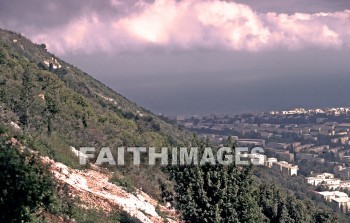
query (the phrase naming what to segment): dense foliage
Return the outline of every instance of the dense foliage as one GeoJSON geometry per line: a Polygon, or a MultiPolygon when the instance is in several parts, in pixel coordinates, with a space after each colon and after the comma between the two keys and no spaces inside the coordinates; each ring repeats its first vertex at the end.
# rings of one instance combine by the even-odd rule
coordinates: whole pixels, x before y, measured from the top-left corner
{"type": "Polygon", "coordinates": [[[301,222],[349,222],[350,220],[348,216],[343,214],[337,207],[326,201],[321,197],[316,195],[315,192],[318,188],[314,186],[307,184],[303,176],[292,176],[286,177],[285,175],[281,175],[281,172],[274,169],[266,168],[255,168],[253,172],[256,177],[254,177],[254,181],[259,190],[259,205],[262,209],[265,215],[270,212],[270,220],[278,218],[281,214],[282,208],[280,207],[286,206],[289,214],[284,214],[284,216],[289,216],[293,219],[305,219],[301,222]],[[295,218],[296,213],[292,213],[294,210],[298,213],[299,218],[295,218]]]}
{"type": "Polygon", "coordinates": [[[0,211],[0,222],[29,222],[35,214],[40,208],[45,209],[54,203],[54,184],[46,167],[42,164],[32,155],[26,152],[22,153],[17,148],[6,142],[4,136],[0,136],[0,211]]]}
{"type": "MultiPolygon", "coordinates": [[[[277,183],[270,173],[260,170],[260,176],[264,176],[267,180],[263,178],[260,181],[253,176],[252,167],[247,166],[223,165],[189,165],[185,166],[170,166],[168,169],[170,175],[176,183],[174,188],[176,193],[175,200],[175,205],[181,212],[185,222],[287,222],[291,223],[306,222],[337,222],[346,218],[339,213],[336,213],[331,209],[324,206],[317,205],[312,201],[307,198],[308,187],[307,189],[300,188],[300,177],[290,181],[290,185],[276,186],[277,183]],[[293,189],[297,191],[298,199],[293,192],[293,189]],[[283,188],[288,188],[292,190],[289,191],[283,188]]],[[[198,140],[194,139],[192,145],[197,146],[203,151],[208,144],[202,140],[198,140]]],[[[281,176],[282,181],[286,181],[291,178],[281,176]]],[[[227,145],[232,147],[232,143],[228,140],[227,145]]]]}
{"type": "MultiPolygon", "coordinates": [[[[262,216],[259,212],[259,208],[253,198],[252,181],[249,174],[250,168],[244,168],[240,169],[233,165],[212,165],[208,163],[204,165],[187,165],[173,166],[169,167],[170,175],[176,183],[175,185],[176,197],[176,205],[178,209],[182,211],[183,218],[187,222],[259,222],[262,216]]],[[[201,140],[199,140],[195,137],[192,142],[192,146],[199,147],[202,152],[207,144],[201,140]]],[[[202,153],[198,156],[201,157],[202,153]]]]}
{"type": "Polygon", "coordinates": [[[303,222],[310,222],[325,223],[338,222],[339,220],[332,210],[327,208],[321,208],[317,207],[310,201],[304,201],[296,199],[295,196],[289,195],[284,193],[273,185],[269,185],[263,184],[259,189],[258,199],[258,203],[261,208],[263,213],[270,222],[296,222],[294,223],[303,222]]]}

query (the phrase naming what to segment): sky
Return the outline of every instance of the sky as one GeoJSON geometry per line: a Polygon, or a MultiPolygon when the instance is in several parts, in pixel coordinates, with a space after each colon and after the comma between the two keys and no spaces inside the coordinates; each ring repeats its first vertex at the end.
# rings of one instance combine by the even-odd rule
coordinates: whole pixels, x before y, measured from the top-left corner
{"type": "Polygon", "coordinates": [[[344,0],[215,0],[99,0],[44,0],[0,0],[0,27],[20,32],[36,43],[45,43],[50,51],[68,62],[77,66],[131,100],[154,112],[168,115],[183,114],[226,114],[291,109],[295,107],[315,108],[320,107],[350,107],[349,75],[350,71],[350,0],[344,0]]]}

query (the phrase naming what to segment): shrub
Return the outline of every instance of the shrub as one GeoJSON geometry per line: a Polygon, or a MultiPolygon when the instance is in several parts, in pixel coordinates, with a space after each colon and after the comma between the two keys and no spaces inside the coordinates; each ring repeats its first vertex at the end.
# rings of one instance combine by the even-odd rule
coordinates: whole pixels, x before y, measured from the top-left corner
{"type": "Polygon", "coordinates": [[[135,188],[132,185],[132,184],[129,179],[128,179],[124,177],[119,177],[115,175],[114,174],[113,178],[110,179],[110,182],[118,186],[122,187],[129,193],[133,193],[135,192],[135,188]]]}
{"type": "Polygon", "coordinates": [[[54,184],[50,175],[46,168],[40,163],[32,155],[20,153],[16,148],[5,143],[1,137],[0,144],[0,195],[0,222],[27,222],[31,220],[31,216],[40,208],[47,209],[54,201],[54,184]]]}

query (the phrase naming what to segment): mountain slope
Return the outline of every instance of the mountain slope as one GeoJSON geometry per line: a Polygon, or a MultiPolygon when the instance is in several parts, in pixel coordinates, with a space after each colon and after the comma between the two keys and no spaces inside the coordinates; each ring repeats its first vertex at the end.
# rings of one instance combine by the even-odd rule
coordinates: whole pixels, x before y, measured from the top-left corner
{"type": "MultiPolygon", "coordinates": [[[[155,115],[123,97],[79,69],[63,61],[47,51],[44,44],[38,45],[32,43],[20,34],[0,29],[0,110],[1,114],[0,121],[5,124],[17,126],[18,133],[29,147],[38,150],[42,154],[71,167],[80,168],[77,157],[69,150],[70,146],[78,147],[94,147],[98,149],[105,145],[115,149],[119,146],[152,146],[159,147],[163,146],[180,145],[187,141],[187,133],[183,132],[176,126],[170,124],[155,115]]],[[[119,173],[129,179],[133,185],[158,198],[160,193],[156,183],[160,180],[166,181],[165,175],[156,167],[135,168],[132,166],[118,167],[119,173]]]]}
{"type": "MultiPolygon", "coordinates": [[[[103,129],[101,133],[109,132],[107,135],[114,136],[113,140],[103,141],[111,145],[115,144],[132,146],[141,143],[152,144],[146,140],[158,139],[158,143],[167,144],[174,144],[181,141],[184,134],[175,127],[161,120],[150,112],[129,101],[87,74],[47,52],[44,45],[35,45],[19,34],[11,32],[0,30],[0,46],[1,84],[2,88],[1,95],[1,102],[15,111],[17,105],[25,100],[36,102],[29,109],[30,115],[28,122],[39,121],[33,116],[38,115],[37,108],[52,103],[58,111],[54,114],[58,121],[73,121],[69,119],[77,119],[73,126],[67,125],[63,128],[74,128],[87,134],[92,133],[87,130],[103,129]],[[21,89],[25,77],[30,81],[27,98],[21,98],[21,89]],[[117,129],[107,129],[107,125],[115,125],[117,129]],[[121,135],[122,132],[128,135],[121,135]]],[[[53,132],[61,133],[64,122],[59,124],[53,123],[53,132]]],[[[45,132],[38,124],[31,128],[45,132]]],[[[46,106],[46,112],[50,113],[50,109],[46,106]]],[[[95,139],[96,144],[103,140],[95,139]]],[[[41,124],[46,123],[41,118],[41,124]]],[[[81,142],[87,142],[84,138],[81,142]]]]}

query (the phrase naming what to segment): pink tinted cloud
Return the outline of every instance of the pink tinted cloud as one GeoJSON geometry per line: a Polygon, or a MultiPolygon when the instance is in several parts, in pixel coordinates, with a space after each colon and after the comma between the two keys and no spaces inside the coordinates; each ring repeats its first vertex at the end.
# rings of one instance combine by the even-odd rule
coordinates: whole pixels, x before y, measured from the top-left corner
{"type": "MultiPolygon", "coordinates": [[[[38,32],[33,29],[32,39],[38,43],[45,42],[49,49],[59,54],[70,52],[76,53],[111,52],[146,49],[151,46],[158,46],[170,48],[188,49],[197,48],[213,48],[234,50],[257,51],[276,48],[299,49],[310,47],[340,48],[348,46],[350,39],[350,10],[332,13],[318,13],[314,14],[296,13],[292,15],[280,14],[272,12],[263,14],[256,12],[246,5],[216,0],[207,0],[203,1],[193,0],[176,1],[172,0],[156,0],[151,3],[140,1],[134,5],[135,11],[128,8],[128,12],[122,16],[117,14],[106,16],[93,11],[86,12],[73,19],[69,23],[59,27],[52,27],[38,32]]],[[[119,1],[112,0],[111,7],[127,7],[119,1]]]]}

